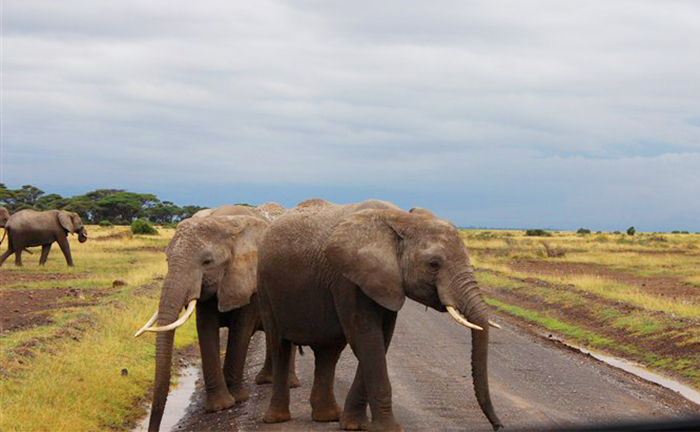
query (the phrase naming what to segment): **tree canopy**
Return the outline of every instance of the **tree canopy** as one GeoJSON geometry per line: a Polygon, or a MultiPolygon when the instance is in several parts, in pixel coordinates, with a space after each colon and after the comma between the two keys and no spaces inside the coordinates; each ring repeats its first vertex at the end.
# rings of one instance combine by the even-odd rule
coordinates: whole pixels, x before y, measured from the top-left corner
{"type": "Polygon", "coordinates": [[[174,223],[191,216],[204,207],[189,205],[181,207],[169,201],[161,201],[153,194],[142,194],[119,189],[100,189],[80,195],[68,198],[54,193],[46,195],[42,190],[31,185],[25,185],[18,189],[8,189],[4,184],[0,183],[0,206],[4,206],[12,213],[25,209],[43,210],[60,209],[77,212],[86,224],[98,224],[103,221],[107,221],[113,224],[129,224],[139,218],[145,218],[156,224],[163,224],[174,223]]]}

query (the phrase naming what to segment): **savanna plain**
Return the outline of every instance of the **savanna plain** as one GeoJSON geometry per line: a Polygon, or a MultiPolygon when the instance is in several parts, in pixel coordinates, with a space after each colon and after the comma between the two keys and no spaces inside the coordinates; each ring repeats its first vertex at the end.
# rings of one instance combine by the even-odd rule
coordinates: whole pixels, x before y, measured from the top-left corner
{"type": "MultiPolygon", "coordinates": [[[[157,235],[132,235],[128,227],[87,226],[90,238],[86,243],[70,242],[76,267],[69,268],[57,247],[44,267],[38,266],[38,248],[33,255],[24,254],[24,267],[14,267],[10,258],[0,270],[0,315],[3,323],[0,335],[0,431],[54,430],[59,431],[94,430],[130,430],[146,411],[145,405],[152,383],[155,350],[152,338],[132,337],[157,307],[161,281],[167,270],[164,249],[175,230],[159,227],[157,235]]],[[[562,231],[548,231],[546,236],[529,236],[523,231],[467,230],[461,231],[484,294],[495,316],[515,323],[523,329],[636,362],[700,390],[700,234],[638,233],[634,235],[606,233],[579,234],[562,231]]],[[[192,319],[176,335],[176,346],[182,354],[197,341],[192,319]]]]}

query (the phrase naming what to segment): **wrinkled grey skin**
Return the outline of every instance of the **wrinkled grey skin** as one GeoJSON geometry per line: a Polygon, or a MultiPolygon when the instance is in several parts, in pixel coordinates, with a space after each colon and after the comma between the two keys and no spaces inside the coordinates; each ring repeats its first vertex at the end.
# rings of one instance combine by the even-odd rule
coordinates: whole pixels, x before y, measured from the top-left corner
{"type": "Polygon", "coordinates": [[[283,214],[286,210],[284,207],[277,203],[269,202],[256,207],[240,205],[232,205],[228,204],[222,205],[215,209],[204,209],[197,212],[191,217],[195,218],[206,217],[212,215],[216,215],[220,216],[227,215],[245,215],[263,219],[270,222],[277,217],[283,214]]]}
{"type": "Polygon", "coordinates": [[[452,305],[473,323],[482,327],[484,331],[472,331],[472,372],[478,403],[495,429],[502,427],[490,400],[487,370],[488,338],[488,316],[463,242],[457,229],[452,224],[424,211],[404,212],[392,204],[373,199],[356,205],[307,205],[291,210],[273,222],[263,238],[259,251],[258,288],[264,325],[272,347],[273,367],[273,392],[270,404],[263,421],[271,423],[290,420],[288,378],[291,344],[308,345],[314,350],[316,361],[315,377],[311,395],[312,417],[315,421],[340,421],[340,428],[347,430],[403,430],[393,415],[390,384],[387,372],[386,353],[393,334],[397,313],[407,297],[442,312],[452,305]],[[341,352],[348,342],[360,364],[341,414],[333,392],[335,366],[341,352]],[[366,411],[368,403],[373,417],[370,424],[366,411]]]}
{"type": "MultiPolygon", "coordinates": [[[[167,325],[176,320],[181,309],[192,299],[197,299],[197,327],[206,393],[205,411],[214,412],[228,408],[238,401],[246,401],[250,395],[243,384],[243,370],[249,344],[254,331],[263,329],[256,292],[257,249],[259,241],[268,226],[266,218],[244,206],[222,206],[224,209],[214,209],[209,215],[193,217],[180,223],[173,238],[167,247],[168,271],[162,288],[157,325],[167,325]],[[219,348],[219,327],[228,327],[229,333],[223,369],[220,363],[219,348]]],[[[156,335],[156,367],[152,411],[149,423],[149,431],[158,431],[161,422],[169,388],[174,331],[156,335]]],[[[271,382],[271,361],[266,358],[266,364],[255,379],[258,384],[271,382]]],[[[293,373],[290,385],[298,386],[299,379],[293,373]]]]}
{"type": "Polygon", "coordinates": [[[80,243],[87,241],[87,232],[80,218],[77,213],[60,210],[51,210],[42,212],[31,210],[22,210],[10,216],[4,227],[8,238],[8,249],[0,258],[0,267],[10,255],[15,254],[15,265],[22,266],[21,255],[24,248],[38,246],[42,246],[42,251],[40,259],[40,266],[45,264],[53,242],[57,242],[65,257],[68,266],[74,266],[67,237],[68,234],[77,233],[80,243]]]}

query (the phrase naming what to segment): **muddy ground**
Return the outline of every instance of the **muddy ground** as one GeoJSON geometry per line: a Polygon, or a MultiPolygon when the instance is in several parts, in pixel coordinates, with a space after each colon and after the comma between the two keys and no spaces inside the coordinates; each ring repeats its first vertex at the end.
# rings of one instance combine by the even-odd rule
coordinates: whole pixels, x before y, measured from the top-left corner
{"type": "Polygon", "coordinates": [[[51,313],[57,310],[71,308],[82,308],[98,304],[102,298],[112,293],[110,290],[69,287],[60,287],[37,289],[22,288],[22,285],[35,282],[78,280],[89,275],[34,272],[18,272],[11,269],[0,269],[0,333],[12,332],[53,323],[51,313]],[[12,284],[15,288],[11,289],[3,288],[12,284]]]}

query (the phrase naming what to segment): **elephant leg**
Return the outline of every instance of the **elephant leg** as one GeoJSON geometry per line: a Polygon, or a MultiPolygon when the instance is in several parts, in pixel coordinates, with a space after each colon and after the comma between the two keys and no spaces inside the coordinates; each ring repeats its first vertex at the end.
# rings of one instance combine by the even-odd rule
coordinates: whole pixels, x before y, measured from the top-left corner
{"type": "MultiPolygon", "coordinates": [[[[264,366],[256,375],[255,382],[259,385],[272,383],[272,363],[269,340],[267,336],[265,337],[266,343],[266,350],[264,366]]],[[[290,367],[290,388],[295,388],[300,387],[301,383],[296,373],[296,352],[294,347],[291,352],[290,367]]]]}
{"type": "Polygon", "coordinates": [[[271,355],[270,340],[266,335],[265,340],[266,344],[266,348],[265,361],[263,367],[256,376],[255,380],[256,384],[260,385],[264,384],[268,384],[272,383],[272,360],[271,355]]]}
{"type": "Polygon", "coordinates": [[[206,394],[205,411],[214,412],[226,409],[235,404],[235,400],[229,393],[224,378],[220,363],[219,314],[217,306],[217,300],[215,297],[205,301],[197,303],[197,315],[196,320],[206,394]]]}
{"type": "Polygon", "coordinates": [[[290,398],[289,391],[289,374],[292,345],[290,341],[286,340],[273,341],[271,344],[271,350],[273,366],[273,384],[271,401],[267,411],[263,418],[264,423],[276,423],[288,421],[292,418],[289,409],[290,398]]]}
{"type": "Polygon", "coordinates": [[[46,262],[51,248],[52,244],[44,244],[46,245],[42,245],[42,250],[40,259],[39,264],[44,266],[46,262]]]}
{"type": "Polygon", "coordinates": [[[336,401],[334,394],[334,382],[336,365],[342,351],[345,347],[346,343],[344,341],[340,344],[325,346],[312,346],[315,357],[315,365],[314,380],[310,400],[312,408],[312,420],[319,422],[327,422],[338,421],[340,416],[340,409],[336,401]]]}
{"type": "Polygon", "coordinates": [[[63,237],[64,238],[59,238],[57,241],[61,250],[63,253],[66,260],[68,266],[70,267],[74,266],[70,250],[69,242],[68,242],[67,238],[63,237]]]}
{"type": "MultiPolygon", "coordinates": [[[[367,407],[368,403],[367,394],[361,369],[358,367],[352,384],[347,396],[343,412],[340,421],[340,428],[344,430],[366,430],[369,423],[367,415],[367,407]]],[[[385,317],[383,325],[383,330],[385,346],[387,352],[392,338],[395,326],[397,314],[395,313],[385,317]]]]}
{"type": "Polygon", "coordinates": [[[296,373],[296,346],[292,346],[292,349],[290,355],[290,371],[289,384],[290,388],[297,388],[301,386],[300,380],[296,373]]]}
{"type": "Polygon", "coordinates": [[[0,257],[0,266],[2,266],[2,265],[7,258],[14,253],[14,249],[13,249],[10,247],[8,247],[7,251],[3,253],[0,257]]]}
{"type": "Polygon", "coordinates": [[[224,363],[224,376],[229,393],[235,398],[236,402],[241,402],[249,399],[249,392],[243,385],[243,380],[244,368],[251,337],[254,332],[256,320],[260,319],[255,316],[252,305],[248,305],[234,312],[234,316],[231,324],[229,330],[226,353],[224,363]]]}
{"type": "Polygon", "coordinates": [[[15,252],[15,265],[19,267],[23,266],[22,265],[22,262],[21,255],[23,251],[23,249],[16,249],[15,252]]]}
{"type": "Polygon", "coordinates": [[[337,307],[339,317],[352,349],[359,362],[356,378],[362,377],[361,383],[353,384],[354,389],[353,398],[349,404],[358,411],[353,412],[352,407],[348,414],[351,419],[354,413],[356,420],[361,421],[360,406],[363,400],[362,384],[364,385],[365,393],[373,419],[366,430],[400,431],[404,430],[397,422],[393,413],[391,384],[389,380],[386,359],[386,350],[390,339],[385,338],[385,331],[390,330],[393,334],[393,325],[389,326],[395,318],[396,313],[383,308],[357,289],[353,294],[347,296],[341,301],[336,300],[336,304],[343,304],[343,308],[337,307]]]}

